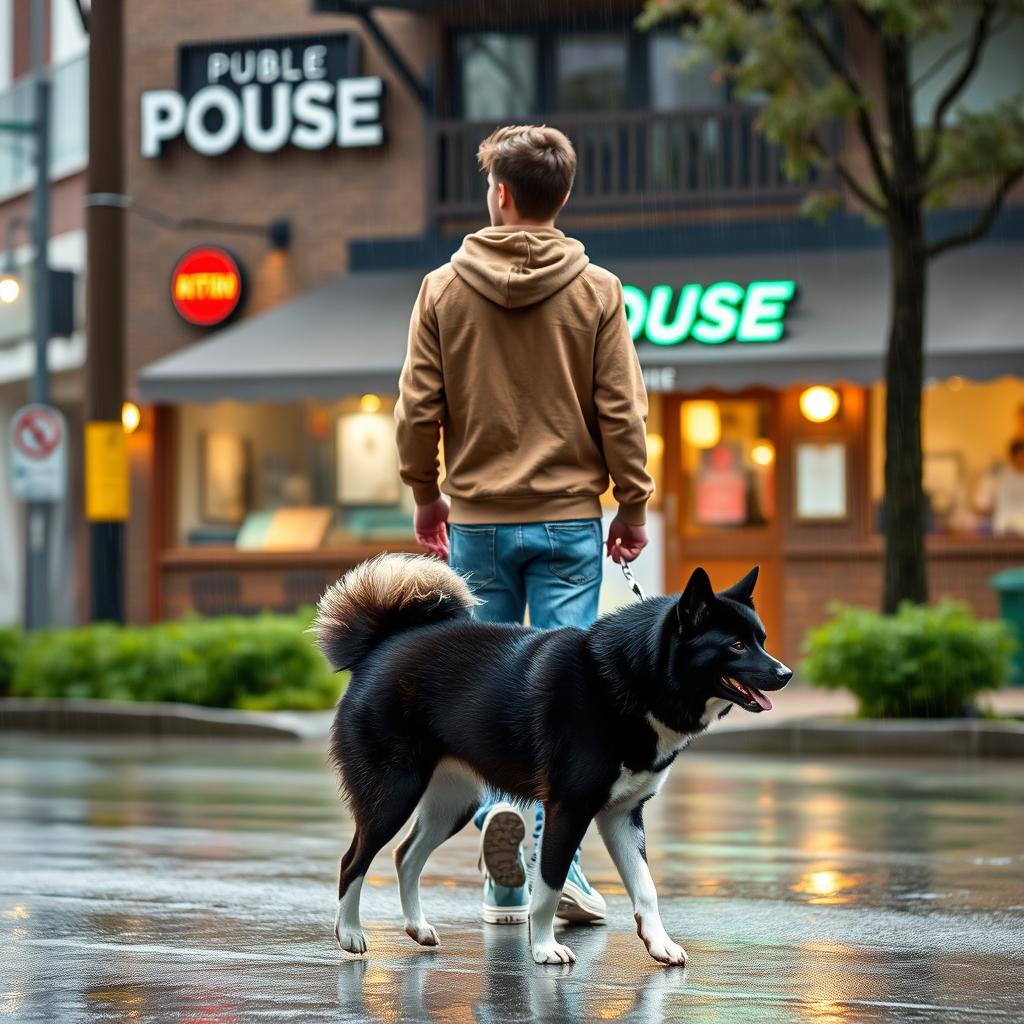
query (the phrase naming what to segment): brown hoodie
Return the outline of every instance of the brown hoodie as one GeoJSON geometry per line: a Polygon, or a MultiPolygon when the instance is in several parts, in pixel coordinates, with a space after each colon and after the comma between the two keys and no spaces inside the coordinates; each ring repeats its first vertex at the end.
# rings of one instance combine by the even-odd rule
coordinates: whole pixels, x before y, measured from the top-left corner
{"type": "Polygon", "coordinates": [[[438,440],[443,426],[446,469],[445,490],[450,496],[452,523],[519,523],[597,517],[610,474],[623,521],[642,526],[653,483],[646,470],[645,426],[647,400],[639,364],[626,322],[621,284],[613,274],[590,263],[582,244],[553,228],[489,227],[467,237],[450,262],[425,277],[411,319],[408,353],[402,373],[396,415],[402,479],[412,488],[417,503],[426,504],[438,497],[438,440]]]}

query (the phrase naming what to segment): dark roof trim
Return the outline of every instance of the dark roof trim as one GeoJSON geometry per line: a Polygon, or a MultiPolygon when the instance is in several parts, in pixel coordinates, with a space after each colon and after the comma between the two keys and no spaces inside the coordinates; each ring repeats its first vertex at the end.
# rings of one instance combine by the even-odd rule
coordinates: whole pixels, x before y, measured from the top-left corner
{"type": "MultiPolygon", "coordinates": [[[[569,230],[585,244],[589,255],[596,261],[612,262],[623,259],[665,259],[694,257],[737,256],[780,252],[875,248],[887,246],[885,228],[867,223],[863,217],[851,214],[837,214],[821,225],[805,217],[733,222],[703,222],[648,229],[608,230],[569,230]]],[[[418,236],[352,241],[349,264],[352,271],[389,270],[427,270],[446,262],[459,245],[462,236],[431,233],[418,236]]],[[[978,209],[936,210],[927,216],[926,231],[931,238],[967,229],[977,221],[978,209]]],[[[1006,207],[982,243],[1024,241],[1024,205],[1006,207]]],[[[481,227],[485,213],[481,209],[481,227]]]]}

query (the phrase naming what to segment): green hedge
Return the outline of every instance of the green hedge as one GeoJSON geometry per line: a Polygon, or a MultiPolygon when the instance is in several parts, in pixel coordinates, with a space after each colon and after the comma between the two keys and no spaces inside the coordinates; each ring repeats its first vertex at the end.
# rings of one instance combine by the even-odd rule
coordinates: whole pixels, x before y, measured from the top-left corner
{"type": "Polygon", "coordinates": [[[807,635],[803,671],[810,682],[830,689],[847,688],[857,697],[860,716],[883,718],[916,717],[958,717],[971,709],[976,694],[1005,685],[1010,677],[1010,660],[1016,645],[1008,626],[1002,621],[977,620],[963,603],[947,601],[933,607],[906,604],[894,615],[884,615],[868,610],[840,605],[831,607],[833,618],[807,635]]]}
{"type": "Polygon", "coordinates": [[[0,697],[9,693],[23,648],[23,635],[20,629],[12,626],[0,627],[0,697]]]}
{"type": "Polygon", "coordinates": [[[292,616],[269,615],[188,620],[145,627],[124,627],[108,624],[34,632],[23,637],[14,630],[0,631],[0,692],[4,692],[5,665],[10,681],[6,692],[16,696],[48,698],[95,698],[136,701],[167,701],[247,709],[319,709],[333,707],[346,680],[332,672],[306,632],[312,616],[306,612],[292,616]]]}

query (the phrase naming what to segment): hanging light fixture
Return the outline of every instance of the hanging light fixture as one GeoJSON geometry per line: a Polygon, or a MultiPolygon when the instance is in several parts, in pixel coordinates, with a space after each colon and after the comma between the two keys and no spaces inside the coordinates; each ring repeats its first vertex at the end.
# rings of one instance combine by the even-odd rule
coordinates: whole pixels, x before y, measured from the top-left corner
{"type": "Polygon", "coordinates": [[[689,401],[683,405],[682,418],[682,431],[685,441],[693,447],[707,449],[715,447],[721,439],[721,417],[718,403],[712,400],[689,401]]]}
{"type": "Polygon", "coordinates": [[[11,304],[18,300],[21,291],[21,286],[18,278],[11,273],[5,273],[0,278],[0,302],[7,304],[11,304]]]}
{"type": "Polygon", "coordinates": [[[822,385],[816,385],[807,388],[800,394],[799,405],[802,415],[811,422],[822,423],[829,421],[836,415],[840,402],[839,395],[833,388],[822,385]]]}
{"type": "Polygon", "coordinates": [[[766,467],[772,465],[775,459],[775,449],[773,444],[768,439],[758,439],[753,443],[750,453],[751,460],[758,466],[766,467]]]}
{"type": "Polygon", "coordinates": [[[126,401],[122,403],[121,417],[122,425],[125,433],[130,434],[137,430],[141,422],[141,411],[139,407],[136,403],[130,401],[126,401]]]}

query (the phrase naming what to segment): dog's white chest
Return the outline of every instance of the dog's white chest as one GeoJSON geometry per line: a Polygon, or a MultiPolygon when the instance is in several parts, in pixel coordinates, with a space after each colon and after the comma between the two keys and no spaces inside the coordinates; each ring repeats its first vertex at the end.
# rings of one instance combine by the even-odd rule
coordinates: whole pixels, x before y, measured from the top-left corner
{"type": "MultiPolygon", "coordinates": [[[[658,771],[649,770],[634,772],[623,767],[618,778],[612,788],[608,801],[609,806],[625,802],[635,803],[653,796],[658,793],[667,778],[670,764],[666,765],[658,771]]],[[[674,731],[649,713],[647,719],[656,735],[656,742],[654,763],[657,764],[669,758],[688,744],[690,735],[674,731]]]]}
{"type": "Polygon", "coordinates": [[[623,803],[635,803],[653,796],[659,791],[668,775],[668,766],[659,772],[645,771],[634,772],[623,767],[618,778],[612,787],[606,806],[612,806],[623,803]]]}
{"type": "Polygon", "coordinates": [[[720,718],[726,709],[731,708],[731,701],[715,697],[708,700],[703,714],[700,721],[702,728],[706,730],[709,726],[720,718]]]}
{"type": "Polygon", "coordinates": [[[655,733],[656,737],[655,763],[659,762],[683,749],[689,742],[692,735],[675,731],[660,721],[649,711],[646,717],[648,722],[655,733]]]}

